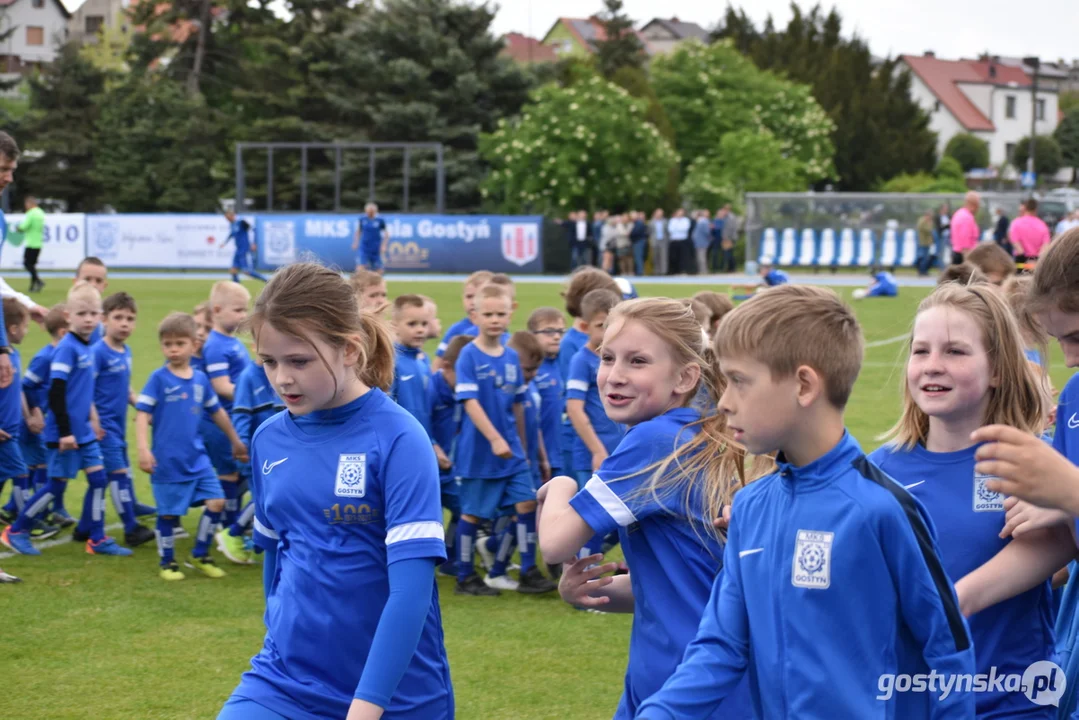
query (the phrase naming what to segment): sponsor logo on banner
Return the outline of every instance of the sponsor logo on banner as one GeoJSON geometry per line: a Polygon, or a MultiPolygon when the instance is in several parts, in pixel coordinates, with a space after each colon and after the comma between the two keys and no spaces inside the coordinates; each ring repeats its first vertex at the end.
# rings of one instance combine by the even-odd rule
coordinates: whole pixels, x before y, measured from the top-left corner
{"type": "MultiPolygon", "coordinates": [[[[224,269],[229,267],[235,250],[233,243],[223,246],[229,234],[228,222],[223,216],[211,214],[125,215],[89,216],[86,223],[86,250],[88,254],[98,256],[112,267],[154,267],[224,269]]],[[[245,217],[250,224],[254,218],[245,217]]]]}
{"type": "Polygon", "coordinates": [[[537,258],[539,253],[539,232],[538,225],[534,223],[503,223],[502,228],[502,254],[505,259],[519,266],[523,266],[537,258]]]}
{"type": "MultiPolygon", "coordinates": [[[[37,266],[39,270],[73,270],[86,255],[85,239],[86,215],[79,213],[46,213],[42,249],[37,266]]],[[[23,269],[24,247],[4,242],[0,250],[0,269],[4,270],[23,269]]],[[[10,213],[4,217],[9,235],[26,216],[22,213],[10,213]]]]}
{"type": "Polygon", "coordinates": [[[263,223],[265,237],[263,239],[263,252],[266,263],[277,265],[283,265],[295,262],[296,258],[295,222],[291,220],[268,220],[263,223]]]}
{"type": "Polygon", "coordinates": [[[412,241],[404,242],[390,241],[384,259],[388,268],[396,269],[430,269],[429,257],[430,251],[426,248],[421,247],[418,243],[412,241]]]}

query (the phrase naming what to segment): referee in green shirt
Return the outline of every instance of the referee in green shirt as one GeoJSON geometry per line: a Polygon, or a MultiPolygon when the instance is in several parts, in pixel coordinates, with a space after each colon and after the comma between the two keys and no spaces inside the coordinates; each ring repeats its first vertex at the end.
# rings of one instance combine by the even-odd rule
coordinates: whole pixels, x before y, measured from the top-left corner
{"type": "Polygon", "coordinates": [[[24,234],[24,267],[31,275],[30,293],[37,292],[44,288],[45,284],[37,274],[37,265],[43,243],[43,237],[46,219],[44,211],[38,206],[37,199],[31,195],[27,195],[24,200],[26,213],[24,219],[18,224],[18,230],[24,234]]]}

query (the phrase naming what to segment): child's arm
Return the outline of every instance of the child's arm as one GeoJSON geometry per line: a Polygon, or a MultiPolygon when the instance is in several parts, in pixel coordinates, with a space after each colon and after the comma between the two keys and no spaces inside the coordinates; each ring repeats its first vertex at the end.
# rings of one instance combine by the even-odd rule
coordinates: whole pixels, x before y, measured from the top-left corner
{"type": "Polygon", "coordinates": [[[508,459],[512,457],[512,452],[507,442],[498,432],[491,422],[478,400],[474,398],[464,400],[464,410],[479,431],[490,443],[493,454],[503,459],[508,459]]]}
{"type": "Polygon", "coordinates": [[[1014,539],[990,560],[958,581],[955,585],[961,611],[968,617],[984,609],[1034,588],[1051,577],[1075,557],[1077,550],[1072,525],[1036,530],[1014,539]]]}
{"type": "Polygon", "coordinates": [[[539,466],[540,464],[541,479],[544,483],[550,480],[551,468],[543,437],[542,430],[537,432],[538,454],[539,466]]]}
{"type": "Polygon", "coordinates": [[[579,399],[566,399],[566,411],[574,429],[592,455],[592,469],[596,471],[607,455],[606,448],[597,436],[589,419],[584,409],[584,401],[579,399]]]}
{"type": "Polygon", "coordinates": [[[537,521],[538,539],[541,551],[545,560],[550,563],[568,562],[574,559],[580,550],[596,532],[570,504],[570,500],[578,493],[577,482],[568,476],[560,476],[542,485],[537,493],[537,521]]]}
{"type": "MultiPolygon", "coordinates": [[[[67,380],[66,375],[62,377],[53,377],[48,394],[49,409],[53,414],[57,424],[59,440],[59,450],[63,451],[77,449],[78,445],[75,438],[72,434],[66,403],[66,386],[67,380]]],[[[54,366],[53,370],[54,376],[57,370],[54,366]]]]}
{"type": "Polygon", "coordinates": [[[241,462],[249,462],[247,446],[240,440],[224,408],[218,406],[217,410],[213,412],[212,418],[215,425],[223,431],[232,445],[233,455],[235,459],[241,462]]]}
{"type": "Polygon", "coordinates": [[[139,466],[142,471],[148,473],[153,473],[156,465],[156,461],[150,449],[149,440],[149,429],[151,421],[151,414],[144,411],[137,411],[135,419],[135,432],[139,466]]]}
{"type": "Polygon", "coordinates": [[[215,393],[218,397],[227,401],[232,401],[235,393],[235,386],[232,382],[227,374],[217,377],[211,378],[212,387],[215,393]]]}
{"type": "Polygon", "coordinates": [[[90,423],[96,437],[99,441],[104,439],[106,433],[101,427],[99,415],[95,405],[91,403],[90,410],[90,423]]]}
{"type": "Polygon", "coordinates": [[[433,443],[432,446],[433,447],[438,465],[441,470],[447,470],[452,468],[452,462],[438,443],[433,443]]]}
{"type": "Polygon", "coordinates": [[[523,453],[526,458],[528,457],[528,448],[525,417],[524,412],[524,408],[522,403],[514,403],[513,410],[516,425],[523,453]]]}
{"type": "Polygon", "coordinates": [[[974,442],[984,443],[976,452],[976,471],[998,478],[987,482],[987,487],[996,492],[1017,497],[1039,506],[1064,510],[1073,517],[1079,516],[1079,469],[1059,452],[1039,438],[1017,429],[1000,425],[979,428],[971,435],[974,442]]]}
{"type": "Polygon", "coordinates": [[[596,554],[564,564],[562,574],[559,581],[559,593],[564,601],[576,607],[595,609],[608,613],[633,613],[635,609],[635,600],[629,575],[611,576],[606,574],[616,571],[617,563],[597,564],[603,561],[602,554],[596,554]]]}

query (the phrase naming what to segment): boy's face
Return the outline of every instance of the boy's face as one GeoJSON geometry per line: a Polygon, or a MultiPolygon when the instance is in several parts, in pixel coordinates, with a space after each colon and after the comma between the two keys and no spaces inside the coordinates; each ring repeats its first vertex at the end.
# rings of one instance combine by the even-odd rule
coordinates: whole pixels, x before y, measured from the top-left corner
{"type": "Polygon", "coordinates": [[[521,355],[520,363],[522,371],[523,380],[526,384],[532,381],[536,376],[541,360],[538,358],[527,358],[523,355],[521,355]]]}
{"type": "Polygon", "coordinates": [[[80,298],[69,302],[66,313],[69,330],[85,339],[89,337],[100,322],[101,316],[101,302],[80,298]]]}
{"type": "Polygon", "coordinates": [[[107,268],[86,263],[79,270],[75,282],[84,281],[96,288],[98,292],[103,294],[108,285],[107,278],[107,268]]]}
{"type": "Polygon", "coordinates": [[[475,298],[480,286],[475,284],[471,285],[466,285],[463,292],[462,300],[463,306],[466,316],[470,315],[473,311],[473,305],[475,298]]]}
{"type": "Polygon", "coordinates": [[[565,331],[565,321],[560,317],[558,320],[545,322],[539,324],[533,333],[537,339],[544,354],[548,357],[556,357],[560,348],[560,343],[565,331]]]}
{"type": "Polygon", "coordinates": [[[424,307],[408,306],[397,311],[394,325],[398,342],[402,345],[412,348],[421,348],[428,337],[428,313],[424,307]]]}
{"type": "Polygon", "coordinates": [[[1065,357],[1066,366],[1071,368],[1079,367],[1079,313],[1067,313],[1055,308],[1047,312],[1039,314],[1038,319],[1049,335],[1057,339],[1065,357]]]}
{"type": "Polygon", "coordinates": [[[783,449],[791,435],[798,409],[798,384],[795,376],[778,380],[773,378],[770,369],[758,361],[745,357],[720,357],[719,362],[721,371],[729,383],[718,403],[718,410],[725,415],[735,440],[743,444],[752,454],[764,454],[783,449]]]}
{"type": "Polygon", "coordinates": [[[387,300],[387,288],[385,283],[379,283],[367,286],[362,292],[360,298],[361,309],[374,311],[378,312],[385,307],[387,300]]]}
{"type": "Polygon", "coordinates": [[[193,316],[196,322],[196,336],[194,346],[194,352],[199,352],[213,326],[209,312],[202,312],[193,316]]]}
{"type": "Polygon", "coordinates": [[[9,342],[14,345],[21,344],[28,330],[29,322],[29,317],[23,317],[18,323],[9,325],[6,327],[9,342]]]}
{"type": "Polygon", "coordinates": [[[135,328],[136,318],[136,314],[128,309],[117,309],[109,313],[105,318],[105,331],[107,336],[115,342],[124,343],[130,336],[135,328]]]}
{"type": "Polygon", "coordinates": [[[437,306],[433,303],[429,302],[423,305],[428,317],[427,338],[432,339],[442,338],[442,331],[440,321],[437,315],[437,306]]]}
{"type": "Polygon", "coordinates": [[[193,338],[185,335],[167,335],[160,338],[162,351],[168,363],[175,367],[182,367],[188,363],[194,352],[195,343],[193,338]]]}
{"type": "Polygon", "coordinates": [[[222,305],[214,306],[214,325],[226,333],[231,334],[246,320],[248,311],[247,307],[248,301],[246,297],[239,295],[229,297],[222,305]]]}
{"type": "Polygon", "coordinates": [[[486,338],[500,339],[509,324],[511,312],[511,303],[508,297],[488,297],[478,300],[478,316],[475,321],[481,332],[486,338]]]}
{"type": "Polygon", "coordinates": [[[588,346],[595,349],[601,345],[605,330],[605,326],[608,316],[608,312],[601,312],[595,314],[592,318],[587,321],[588,346]]]}

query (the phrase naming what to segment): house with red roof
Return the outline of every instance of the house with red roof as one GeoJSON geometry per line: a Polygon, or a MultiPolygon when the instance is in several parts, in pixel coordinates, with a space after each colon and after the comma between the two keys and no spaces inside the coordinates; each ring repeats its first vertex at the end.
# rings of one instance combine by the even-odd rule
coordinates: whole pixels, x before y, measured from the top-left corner
{"type": "Polygon", "coordinates": [[[1036,101],[1032,102],[1033,78],[1022,65],[1003,63],[991,57],[974,60],[943,60],[928,52],[923,55],[902,55],[900,66],[910,69],[912,98],[930,115],[930,127],[938,134],[938,152],[942,153],[950,138],[959,133],[970,133],[989,142],[990,166],[999,167],[1010,164],[1016,144],[1030,133],[1033,113],[1036,134],[1052,134],[1058,123],[1058,95],[1056,87],[1050,83],[1039,86],[1036,101]]]}
{"type": "MultiPolygon", "coordinates": [[[[572,18],[562,17],[558,18],[541,41],[545,45],[551,47],[558,56],[563,56],[576,54],[587,55],[596,53],[596,43],[607,39],[602,19],[594,15],[587,18],[572,18]]],[[[647,40],[639,31],[633,30],[641,42],[642,47],[647,48],[647,40]]]]}
{"type": "Polygon", "coordinates": [[[0,74],[7,80],[27,73],[43,64],[51,63],[55,59],[57,49],[67,40],[68,24],[70,13],[60,0],[0,0],[0,32],[14,31],[0,43],[0,74]]]}
{"type": "Polygon", "coordinates": [[[557,60],[557,54],[551,46],[545,45],[539,40],[517,32],[510,32],[503,36],[504,47],[500,55],[522,64],[542,63],[553,62],[557,60]]]}

